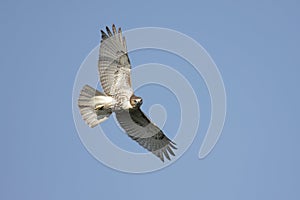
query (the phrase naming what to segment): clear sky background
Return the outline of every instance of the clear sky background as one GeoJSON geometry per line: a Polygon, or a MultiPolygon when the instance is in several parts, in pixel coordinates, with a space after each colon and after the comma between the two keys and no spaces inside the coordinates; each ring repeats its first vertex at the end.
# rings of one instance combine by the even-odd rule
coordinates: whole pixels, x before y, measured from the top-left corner
{"type": "MultiPolygon", "coordinates": [[[[300,167],[299,104],[300,100],[299,87],[300,4],[296,1],[253,1],[245,3],[238,1],[179,1],[151,1],[21,1],[1,1],[0,6],[1,35],[0,40],[1,123],[0,156],[0,199],[90,199],[205,199],[209,200],[226,199],[290,199],[300,199],[300,167]],[[201,44],[209,53],[216,63],[222,75],[227,93],[227,117],[222,136],[211,154],[203,160],[198,160],[198,153],[209,118],[209,98],[203,81],[199,80],[197,97],[204,100],[200,102],[202,119],[198,135],[191,147],[180,159],[170,166],[157,172],[145,174],[127,174],[110,169],[99,162],[88,153],[78,137],[72,115],[72,90],[75,77],[81,63],[89,52],[99,43],[99,30],[113,23],[126,29],[148,26],[156,26],[170,28],[187,34],[201,44]]],[[[147,51],[134,53],[130,56],[133,65],[151,62],[164,62],[177,69],[184,62],[165,53],[147,51]]],[[[163,88],[147,86],[140,90],[147,100],[143,108],[147,110],[151,104],[159,100],[151,100],[151,94],[163,88]]],[[[172,134],[178,122],[171,119],[167,120],[165,128],[172,134]]],[[[120,137],[129,142],[126,148],[139,147],[119,132],[120,137]]],[[[193,72],[183,72],[187,79],[194,80],[193,72]]],[[[167,109],[176,109],[176,103],[171,103],[167,109]]],[[[119,141],[116,135],[110,136],[115,143],[119,141]]]]}

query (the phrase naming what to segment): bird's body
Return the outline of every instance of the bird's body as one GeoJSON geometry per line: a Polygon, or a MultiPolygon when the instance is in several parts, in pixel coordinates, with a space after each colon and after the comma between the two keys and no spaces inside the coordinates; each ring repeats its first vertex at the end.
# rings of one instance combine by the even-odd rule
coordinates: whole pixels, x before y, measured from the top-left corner
{"type": "Polygon", "coordinates": [[[105,94],[102,93],[87,85],[84,86],[79,97],[78,104],[82,117],[90,127],[94,127],[109,118],[110,115],[114,112],[118,121],[121,126],[132,139],[136,141],[142,146],[157,156],[164,162],[164,157],[170,160],[169,153],[175,156],[172,149],[176,149],[175,144],[168,138],[164,135],[162,131],[147,118],[140,108],[143,102],[142,98],[135,95],[131,83],[130,70],[131,72],[131,66],[127,51],[126,42],[125,38],[123,37],[120,27],[117,31],[114,25],[112,27],[112,33],[108,27],[106,27],[107,34],[101,30],[102,36],[99,55],[98,69],[100,78],[100,81],[105,94]]]}

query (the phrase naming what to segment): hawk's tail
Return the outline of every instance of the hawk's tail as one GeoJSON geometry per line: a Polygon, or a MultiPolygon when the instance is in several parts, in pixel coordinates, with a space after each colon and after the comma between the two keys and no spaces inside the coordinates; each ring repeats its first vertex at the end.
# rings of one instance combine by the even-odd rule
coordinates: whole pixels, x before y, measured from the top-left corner
{"type": "Polygon", "coordinates": [[[78,105],[83,119],[88,125],[88,126],[92,128],[104,121],[110,116],[112,112],[111,107],[113,104],[113,98],[105,95],[97,90],[88,85],[85,85],[81,91],[80,94],[78,101],[78,105]]]}

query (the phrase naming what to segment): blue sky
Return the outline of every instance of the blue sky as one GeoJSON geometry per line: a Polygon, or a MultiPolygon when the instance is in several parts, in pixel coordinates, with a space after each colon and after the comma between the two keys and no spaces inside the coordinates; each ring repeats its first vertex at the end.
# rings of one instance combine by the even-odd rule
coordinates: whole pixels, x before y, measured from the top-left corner
{"type": "MultiPolygon", "coordinates": [[[[299,131],[298,125],[299,117],[299,54],[300,36],[299,23],[300,17],[298,1],[270,1],[253,1],[245,3],[234,1],[219,2],[215,1],[206,2],[202,1],[173,3],[173,1],[126,2],[76,1],[69,2],[53,1],[1,1],[0,6],[1,34],[0,85],[2,93],[1,103],[2,107],[0,151],[1,160],[0,171],[0,199],[150,199],[157,198],[184,199],[299,199],[300,162],[299,131]],[[99,43],[99,29],[113,23],[125,29],[153,26],[169,28],[185,33],[201,44],[210,54],[221,72],[227,93],[227,118],[221,138],[209,156],[202,160],[197,159],[198,153],[209,118],[209,98],[203,81],[199,80],[197,97],[201,99],[201,121],[198,135],[189,150],[174,164],[162,170],[152,173],[136,175],[119,172],[106,167],[91,156],[82,144],[77,134],[72,115],[72,91],[75,77],[80,65],[89,52],[99,43]]],[[[144,51],[130,54],[133,65],[151,62],[165,62],[177,69],[187,63],[166,53],[144,51]]],[[[120,132],[120,141],[116,133],[110,138],[133,151],[141,150],[120,132]]],[[[154,93],[155,89],[148,86],[141,89],[140,94],[146,96],[145,110],[158,99],[150,99],[149,91],[154,93]]],[[[172,118],[166,121],[166,129],[171,131],[176,128],[172,123],[172,118]]],[[[187,79],[194,80],[192,71],[183,72],[187,79]]],[[[175,103],[170,105],[170,110],[176,109],[175,103]]]]}

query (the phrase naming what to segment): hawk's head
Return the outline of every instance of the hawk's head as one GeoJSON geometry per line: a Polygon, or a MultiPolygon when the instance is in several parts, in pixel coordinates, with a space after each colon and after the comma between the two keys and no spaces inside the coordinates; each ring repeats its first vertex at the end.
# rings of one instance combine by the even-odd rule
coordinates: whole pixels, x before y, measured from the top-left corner
{"type": "Polygon", "coordinates": [[[130,103],[132,107],[140,107],[142,105],[143,101],[141,97],[136,96],[133,94],[130,98],[130,103]]]}

